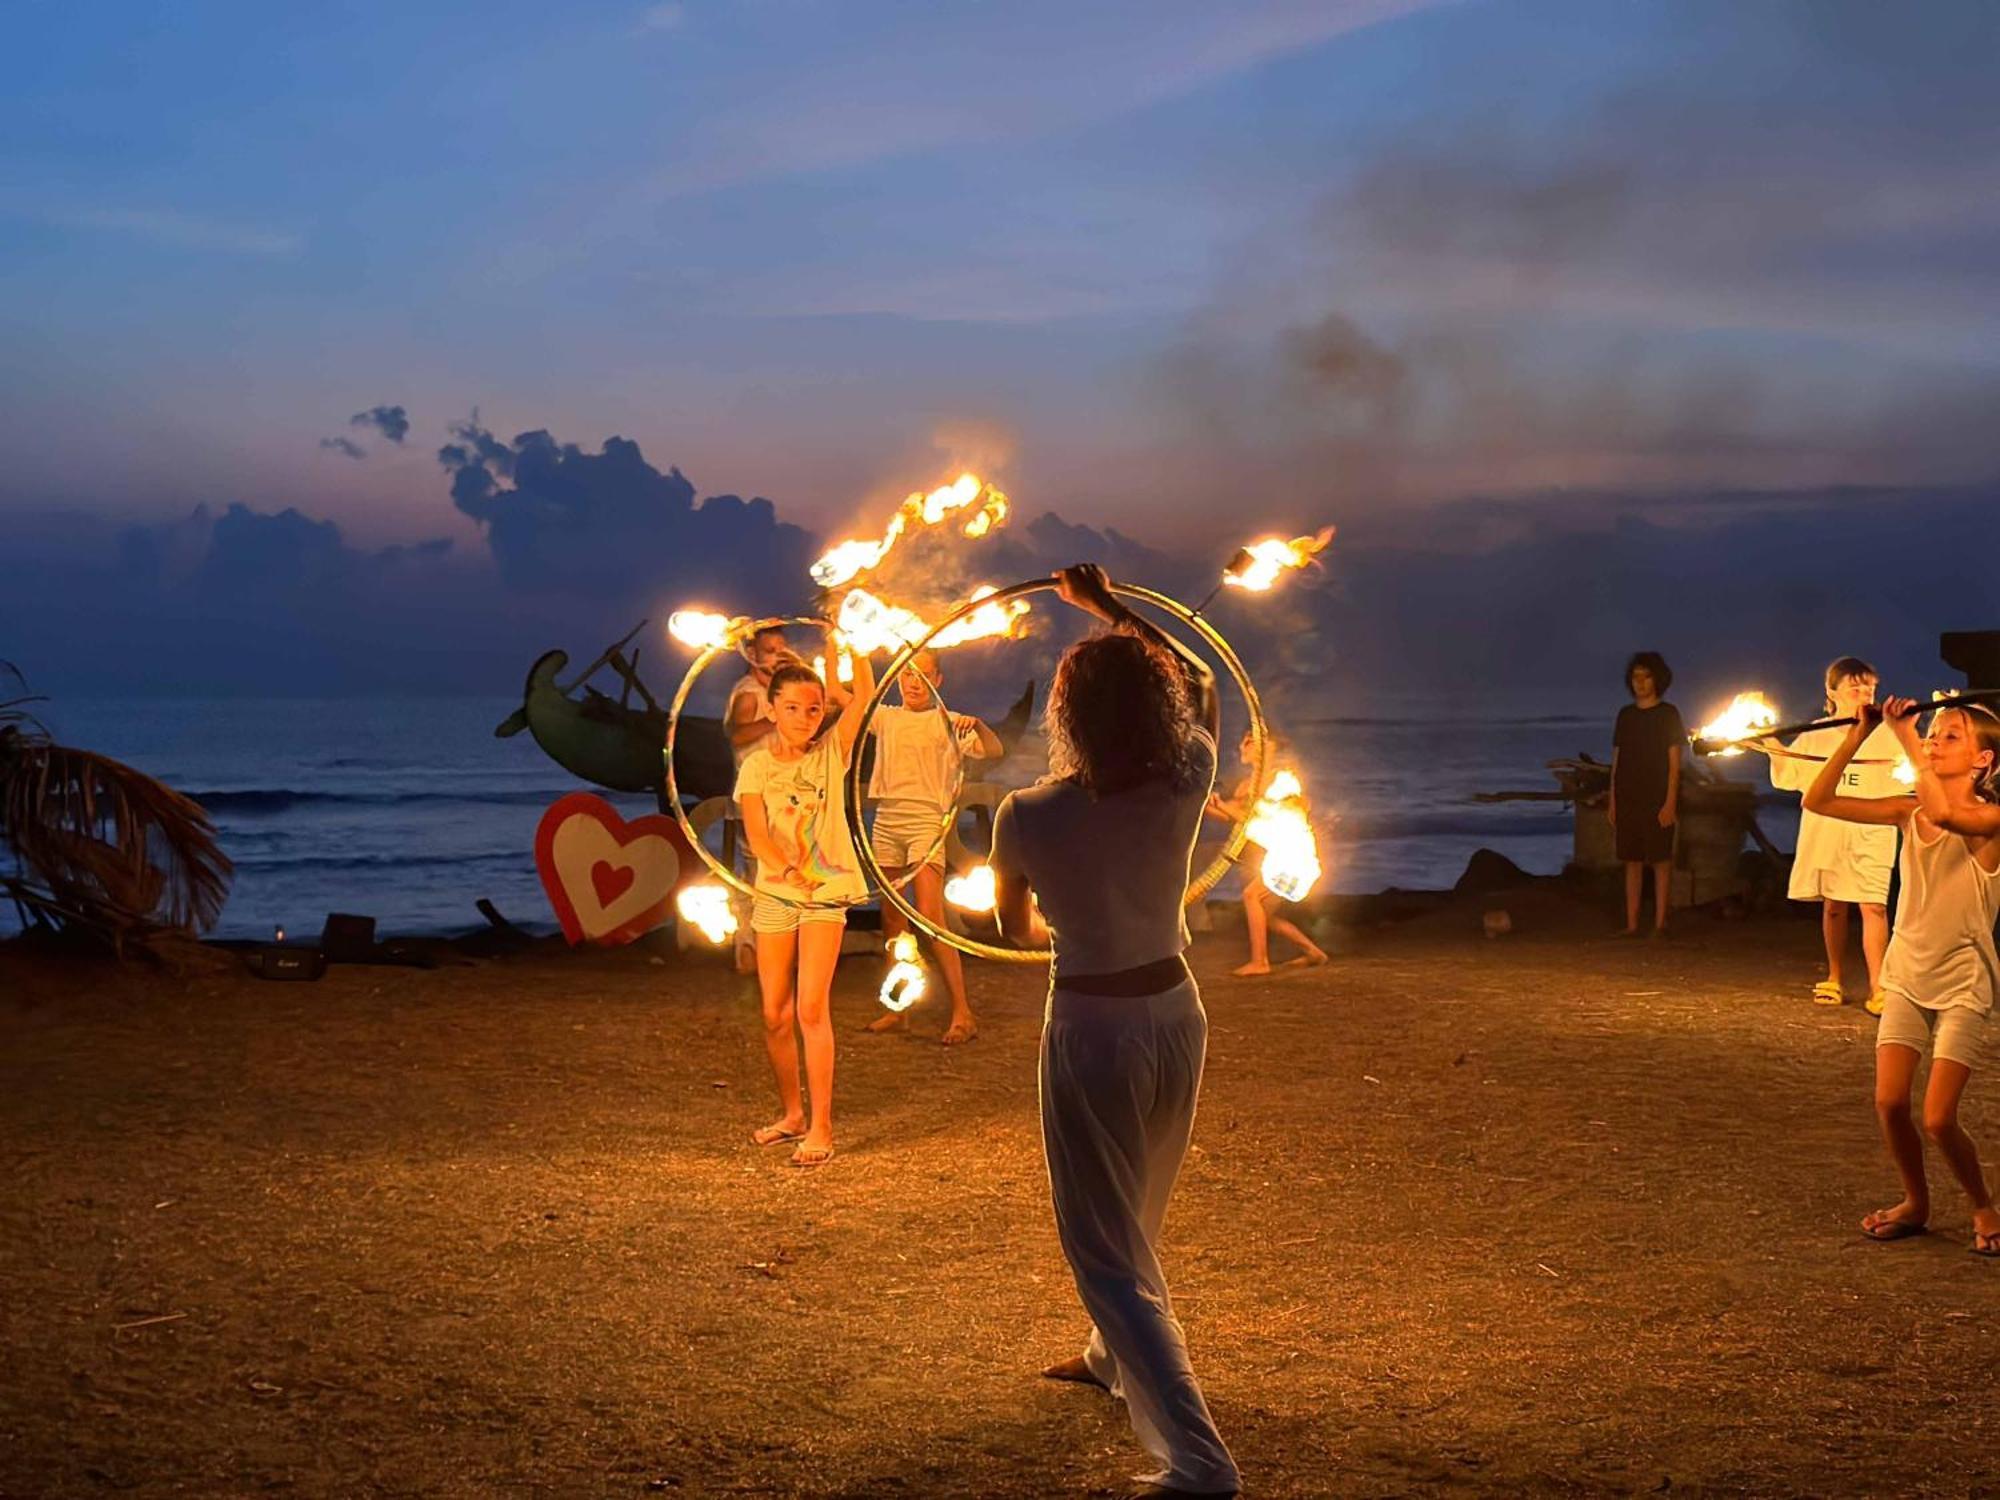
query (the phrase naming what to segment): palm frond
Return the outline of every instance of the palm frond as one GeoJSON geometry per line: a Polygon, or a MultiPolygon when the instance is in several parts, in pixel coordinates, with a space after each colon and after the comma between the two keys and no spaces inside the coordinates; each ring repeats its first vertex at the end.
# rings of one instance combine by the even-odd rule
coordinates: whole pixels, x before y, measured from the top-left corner
{"type": "Polygon", "coordinates": [[[56,910],[87,925],[138,938],[157,927],[193,932],[213,926],[225,901],[234,867],[217,845],[213,825],[200,805],[140,771],[108,757],[54,743],[37,732],[0,720],[0,842],[12,847],[26,881],[39,888],[56,910]]]}

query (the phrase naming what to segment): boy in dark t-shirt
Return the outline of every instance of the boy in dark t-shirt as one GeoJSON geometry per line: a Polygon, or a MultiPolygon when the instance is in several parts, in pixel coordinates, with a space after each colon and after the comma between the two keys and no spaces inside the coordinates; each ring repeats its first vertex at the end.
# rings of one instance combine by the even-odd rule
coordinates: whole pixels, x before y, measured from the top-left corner
{"type": "Polygon", "coordinates": [[[1638,936],[1640,904],[1646,866],[1654,870],[1655,937],[1666,931],[1682,757],[1688,740],[1678,709],[1661,697],[1673,680],[1671,670],[1658,652],[1635,653],[1626,666],[1626,682],[1634,701],[1620,710],[1615,724],[1611,795],[1606,811],[1613,825],[1617,857],[1625,863],[1626,909],[1625,936],[1638,936]]]}

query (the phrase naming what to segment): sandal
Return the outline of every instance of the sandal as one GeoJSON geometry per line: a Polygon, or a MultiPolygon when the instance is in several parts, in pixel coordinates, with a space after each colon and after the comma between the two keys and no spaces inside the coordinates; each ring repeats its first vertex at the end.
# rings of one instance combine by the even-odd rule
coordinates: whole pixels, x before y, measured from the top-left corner
{"type": "Polygon", "coordinates": [[[2000,1259],[2000,1231],[1986,1232],[1975,1230],[1972,1243],[1969,1249],[1971,1254],[1984,1258],[1993,1258],[2000,1259]]]}
{"type": "Polygon", "coordinates": [[[831,1145],[816,1147],[801,1144],[794,1151],[789,1159],[789,1165],[795,1168],[808,1169],[820,1167],[832,1160],[835,1154],[835,1148],[831,1145]]]}
{"type": "Polygon", "coordinates": [[[780,1125],[775,1124],[755,1129],[750,1136],[753,1144],[760,1146],[769,1146],[802,1140],[805,1132],[792,1130],[780,1125]]]}
{"type": "MultiPolygon", "coordinates": [[[[1885,1211],[1868,1214],[1861,1223],[1861,1230],[1865,1236],[1878,1242],[1886,1243],[1927,1234],[1927,1224],[1914,1220],[1888,1217],[1885,1211]]],[[[2000,1255],[2000,1248],[1991,1253],[2000,1255]]]]}
{"type": "Polygon", "coordinates": [[[1843,1005],[1845,998],[1844,991],[1839,981],[1825,980],[1816,984],[1811,991],[1813,1003],[1820,1005],[1837,1007],[1843,1005]]]}
{"type": "Polygon", "coordinates": [[[1878,1017],[1882,1015],[1885,1005],[1885,995],[1882,990],[1873,991],[1864,1003],[1864,1010],[1870,1015],[1878,1017]]]}

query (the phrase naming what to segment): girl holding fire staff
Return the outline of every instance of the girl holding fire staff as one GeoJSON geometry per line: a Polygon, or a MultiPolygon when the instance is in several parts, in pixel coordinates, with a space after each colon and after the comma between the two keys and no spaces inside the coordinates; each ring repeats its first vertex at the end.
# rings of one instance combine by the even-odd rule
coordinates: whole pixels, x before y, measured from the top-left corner
{"type": "MultiPolygon", "coordinates": [[[[794,658],[781,660],[771,672],[766,690],[776,727],[742,762],[735,789],[748,843],[758,865],[752,919],[767,1049],[781,1102],[780,1117],[751,1136],[759,1146],[796,1141],[791,1165],[816,1168],[833,1158],[832,1111],[834,1043],[830,1014],[830,992],[845,925],[844,905],[864,898],[866,887],[851,841],[843,805],[847,768],[855,749],[857,715],[845,714],[827,725],[828,689],[811,667],[794,658]],[[810,1117],[799,1084],[801,1035],[810,1117]],[[798,908],[775,896],[828,904],[798,908]]],[[[875,690],[872,667],[866,654],[853,654],[854,688],[865,700],[875,690]]],[[[829,630],[828,659],[841,649],[829,630]]]]}
{"type": "Polygon", "coordinates": [[[1190,941],[1183,908],[1193,849],[1216,770],[1217,698],[1213,676],[1201,661],[1118,601],[1102,568],[1084,563],[1058,573],[1060,597],[1113,627],[1068,648],[1056,669],[1046,710],[1052,776],[1003,800],[995,817],[992,852],[1000,930],[1010,942],[1055,950],[1040,1064],[1042,1130],[1058,1237],[1093,1326],[1084,1354],[1046,1369],[1050,1378],[1095,1384],[1125,1399],[1138,1440],[1162,1467],[1147,1480],[1162,1494],[1234,1494],[1239,1480],[1195,1377],[1156,1250],[1168,1203],[1189,1142],[1205,1055],[1207,1019],[1183,954],[1190,941]]]}
{"type": "Polygon", "coordinates": [[[1914,701],[1892,698],[1880,708],[1866,702],[1806,793],[1804,806],[1813,813],[1863,825],[1901,829],[1901,889],[1896,924],[1882,966],[1883,1007],[1877,1033],[1875,1102],[1886,1143],[1905,1191],[1901,1202],[1865,1216],[1861,1230],[1875,1240],[1888,1241],[1924,1233],[1931,1213],[1921,1137],[1913,1123],[1911,1103],[1915,1071],[1926,1049],[1933,1055],[1923,1108],[1923,1133],[1936,1145],[1973,1205],[1973,1253],[2000,1258],[2000,1219],[1982,1174],[1977,1148],[1958,1120],[1958,1105],[1973,1068],[1979,1064],[2000,975],[1993,936],[2000,882],[2000,717],[1984,706],[1943,704],[1934,710],[1927,736],[1917,739],[1914,701]],[[1844,773],[1878,724],[1885,720],[1917,769],[1916,797],[1869,798],[1841,794],[1844,773]]]}
{"type": "MultiPolygon", "coordinates": [[[[869,791],[878,804],[870,836],[873,851],[889,880],[898,880],[922,860],[914,876],[914,901],[923,914],[941,925],[945,920],[945,848],[939,832],[953,816],[961,760],[999,758],[1005,750],[995,732],[975,716],[948,713],[932,686],[942,680],[937,653],[919,651],[897,681],[902,705],[879,708],[870,727],[876,745],[869,791]]],[[[977,1038],[977,1023],[969,1005],[961,956],[947,944],[933,943],[933,957],[945,979],[952,1011],[941,1040],[945,1046],[961,1045],[977,1038]]],[[[891,944],[906,926],[899,912],[888,902],[883,903],[884,939],[891,944]]],[[[905,1013],[891,1010],[867,1026],[876,1034],[904,1026],[905,1013]]]]}
{"type": "MultiPolygon", "coordinates": [[[[1888,941],[1888,893],[1898,838],[1894,827],[1845,822],[1809,810],[1802,811],[1788,891],[1791,901],[1820,901],[1828,977],[1813,987],[1812,998],[1818,1005],[1837,1006],[1844,1003],[1843,964],[1848,941],[1850,909],[1860,909],[1863,953],[1869,982],[1866,1010],[1879,1015],[1882,1009],[1881,968],[1888,941]]],[[[1817,766],[1844,738],[1841,729],[1808,730],[1783,747],[1754,741],[1748,746],[1770,755],[1770,780],[1777,789],[1803,791],[1815,780],[1817,766]]],[[[1886,724],[1878,727],[1842,776],[1842,793],[1875,800],[1900,796],[1893,775],[1895,734],[1886,724]]],[[[1843,656],[1830,664],[1825,671],[1825,712],[1850,718],[1875,701],[1878,678],[1874,668],[1857,657],[1843,656]]]]}

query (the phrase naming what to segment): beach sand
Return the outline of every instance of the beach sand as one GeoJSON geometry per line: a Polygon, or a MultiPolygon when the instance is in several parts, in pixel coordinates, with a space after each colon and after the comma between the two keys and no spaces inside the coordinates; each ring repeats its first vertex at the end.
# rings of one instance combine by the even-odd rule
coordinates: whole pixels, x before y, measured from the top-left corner
{"type": "MultiPolygon", "coordinates": [[[[901,1036],[863,1037],[880,965],[845,961],[834,1001],[841,1035],[837,1161],[807,1174],[745,1138],[774,1112],[752,991],[714,955],[537,954],[439,971],[339,966],[320,984],[259,983],[214,952],[178,973],[31,956],[0,949],[0,1335],[0,1494],[1028,1496],[1117,1493],[1144,1464],[1118,1403],[1034,1376],[1086,1332],[1050,1227],[1034,1109],[1041,974],[976,965],[977,1044],[940,1049],[935,1002],[901,1036]]],[[[1194,951],[1213,1026],[1201,1116],[1165,1241],[1168,1270],[1209,1400],[1255,1496],[1481,1493],[1992,1493],[2000,1266],[1967,1255],[1968,1210],[1936,1163],[1934,1235],[1884,1247],[1857,1234],[1861,1213],[1897,1198],[1870,1111],[1871,1020],[1807,1003],[1819,941],[1813,921],[1688,919],[1682,937],[1660,946],[1606,938],[1604,916],[1545,888],[1344,934],[1332,969],[1232,981],[1238,938],[1218,931],[1194,951]],[[1513,911],[1511,937],[1479,936],[1488,905],[1513,911]]],[[[1995,1149],[2000,1095],[1975,1077],[1966,1122],[1995,1149]]]]}

